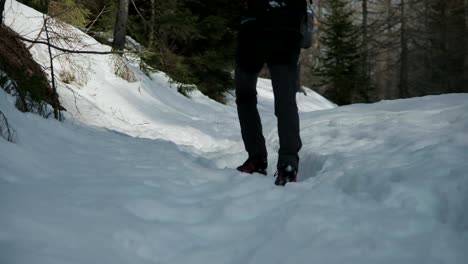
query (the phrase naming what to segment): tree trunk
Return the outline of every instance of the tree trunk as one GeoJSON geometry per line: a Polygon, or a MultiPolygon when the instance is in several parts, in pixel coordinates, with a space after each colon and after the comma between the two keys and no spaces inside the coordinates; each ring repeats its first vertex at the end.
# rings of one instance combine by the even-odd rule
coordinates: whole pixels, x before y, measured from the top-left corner
{"type": "Polygon", "coordinates": [[[448,18],[447,10],[447,6],[445,0],[441,0],[439,5],[440,11],[439,17],[440,19],[441,29],[438,35],[439,46],[442,56],[438,59],[440,59],[440,63],[439,67],[441,67],[442,71],[440,78],[442,82],[442,91],[448,91],[449,87],[448,61],[449,59],[447,58],[448,54],[448,41],[447,37],[448,33],[447,16],[448,18]]]}
{"type": "Polygon", "coordinates": [[[148,47],[151,48],[154,46],[155,36],[155,0],[150,0],[151,2],[151,13],[149,29],[148,43],[148,47]]]}
{"type": "Polygon", "coordinates": [[[113,47],[112,45],[113,50],[121,51],[124,50],[125,46],[125,42],[127,26],[128,19],[129,1],[130,0],[119,0],[119,4],[116,19],[114,34],[113,47]]]}
{"type": "Polygon", "coordinates": [[[51,77],[52,93],[54,104],[52,105],[54,110],[54,115],[55,119],[59,120],[61,119],[61,115],[59,109],[59,104],[58,95],[56,87],[55,77],[53,59],[54,57],[52,53],[52,49],[50,45],[50,38],[49,31],[47,23],[45,25],[45,31],[47,39],[48,46],[48,50],[50,62],[51,77]]]}
{"type": "Polygon", "coordinates": [[[437,74],[436,82],[439,88],[436,93],[449,93],[466,91],[468,70],[466,69],[468,65],[467,50],[468,50],[467,23],[467,0],[454,0],[450,1],[438,0],[432,8],[437,12],[433,18],[433,24],[437,25],[434,37],[434,43],[436,43],[435,52],[435,62],[436,68],[434,72],[437,74]]]}
{"type": "Polygon", "coordinates": [[[423,61],[424,59],[424,81],[426,82],[430,82],[431,78],[431,67],[432,69],[431,62],[431,43],[432,33],[433,29],[431,27],[429,17],[430,19],[430,5],[429,0],[424,0],[424,27],[425,35],[424,48],[425,48],[423,61]]]}
{"type": "MultiPolygon", "coordinates": [[[[396,76],[394,70],[394,68],[390,66],[393,62],[395,57],[388,45],[383,47],[384,53],[383,71],[384,75],[380,78],[384,81],[380,82],[383,90],[382,94],[383,96],[379,99],[390,99],[396,98],[398,93],[395,90],[396,76]]],[[[393,21],[392,16],[392,0],[387,0],[385,3],[385,9],[387,13],[385,15],[386,19],[385,31],[384,42],[387,43],[391,42],[392,36],[392,25],[391,21],[393,21]]]]}
{"type": "MultiPolygon", "coordinates": [[[[317,16],[315,19],[320,22],[321,17],[322,19],[322,6],[320,0],[317,0],[316,3],[316,8],[314,11],[316,12],[315,16],[317,16]]],[[[321,52],[320,37],[321,27],[320,25],[317,27],[315,27],[316,35],[317,43],[316,48],[319,55],[321,52]]]]}
{"type": "Polygon", "coordinates": [[[0,25],[4,24],[3,23],[3,17],[4,19],[3,15],[5,7],[6,0],[0,0],[0,25]]]}
{"type": "Polygon", "coordinates": [[[369,70],[368,63],[368,35],[368,15],[367,0],[362,0],[362,20],[363,18],[362,25],[362,45],[363,49],[362,56],[364,72],[367,79],[369,70]]]}
{"type": "Polygon", "coordinates": [[[367,96],[369,86],[370,72],[370,67],[368,57],[369,50],[368,31],[368,0],[362,0],[362,20],[363,18],[362,25],[362,49],[361,53],[362,59],[362,83],[358,86],[360,91],[360,97],[368,103],[368,94],[367,96]]]}
{"type": "Polygon", "coordinates": [[[408,98],[408,74],[409,66],[408,68],[409,61],[408,57],[409,53],[408,50],[408,42],[407,31],[406,18],[405,1],[401,0],[400,7],[401,18],[400,39],[400,71],[399,94],[399,98],[408,98]]]}
{"type": "Polygon", "coordinates": [[[464,49],[465,57],[463,79],[463,83],[464,87],[462,87],[464,92],[468,92],[468,0],[465,0],[465,30],[464,34],[465,38],[465,51],[464,49]]]}
{"type": "Polygon", "coordinates": [[[464,68],[465,62],[466,46],[465,41],[466,37],[465,22],[465,0],[454,0],[450,1],[447,1],[447,25],[448,23],[447,32],[447,42],[448,54],[450,59],[448,63],[449,88],[448,92],[460,92],[465,84],[463,82],[464,77],[463,75],[465,71],[464,68]]]}

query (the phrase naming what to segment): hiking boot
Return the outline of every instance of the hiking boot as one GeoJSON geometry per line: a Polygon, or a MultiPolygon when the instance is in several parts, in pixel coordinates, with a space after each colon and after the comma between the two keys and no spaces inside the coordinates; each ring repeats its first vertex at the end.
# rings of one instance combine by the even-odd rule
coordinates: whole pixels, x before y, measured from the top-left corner
{"type": "Polygon", "coordinates": [[[237,170],[241,172],[253,174],[251,173],[261,173],[259,174],[267,175],[266,169],[267,167],[267,161],[266,157],[260,157],[252,156],[247,159],[241,166],[237,167],[237,170]]]}
{"type": "Polygon", "coordinates": [[[275,180],[275,185],[277,185],[284,186],[286,183],[291,182],[296,182],[297,180],[297,170],[290,165],[288,165],[281,168],[279,168],[275,174],[276,179],[275,180]]]}

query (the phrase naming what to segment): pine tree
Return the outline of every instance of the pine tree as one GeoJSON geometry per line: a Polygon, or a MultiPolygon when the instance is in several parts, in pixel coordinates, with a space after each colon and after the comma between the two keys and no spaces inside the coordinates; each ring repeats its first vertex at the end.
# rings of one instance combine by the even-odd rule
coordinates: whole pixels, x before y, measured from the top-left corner
{"type": "Polygon", "coordinates": [[[77,27],[82,28],[89,22],[88,16],[90,15],[90,11],[82,5],[79,1],[73,0],[57,0],[53,1],[49,1],[49,6],[48,11],[49,15],[58,19],[66,23],[77,27]]]}
{"type": "Polygon", "coordinates": [[[429,12],[428,21],[429,44],[426,48],[431,64],[427,65],[429,81],[434,85],[434,88],[425,92],[431,94],[437,94],[451,92],[464,92],[468,91],[468,85],[466,82],[467,77],[464,74],[465,56],[467,56],[466,43],[465,44],[467,31],[466,32],[465,4],[464,0],[443,1],[441,0],[433,0],[428,3],[429,12]]]}
{"type": "MultiPolygon", "coordinates": [[[[235,39],[234,28],[238,21],[236,11],[239,10],[237,1],[225,0],[199,1],[170,0],[158,2],[154,5],[151,1],[137,1],[138,13],[130,7],[129,33],[152,52],[145,59],[146,63],[169,74],[176,82],[196,85],[200,91],[214,99],[222,101],[224,97],[224,92],[232,87],[232,75],[235,39]]],[[[179,90],[183,93],[194,85],[179,85],[179,90]]]]}
{"type": "Polygon", "coordinates": [[[48,8],[49,4],[49,0],[21,0],[17,1],[20,2],[37,10],[43,13],[47,13],[48,8]]]}
{"type": "Polygon", "coordinates": [[[125,46],[125,42],[127,33],[128,13],[129,7],[129,0],[119,0],[119,5],[117,13],[115,26],[114,31],[114,38],[112,48],[113,50],[117,50],[121,51],[124,50],[125,46]]]}
{"type": "Polygon", "coordinates": [[[358,29],[353,23],[352,15],[353,11],[347,8],[347,1],[340,0],[327,0],[325,6],[327,11],[321,24],[323,28],[323,33],[320,37],[321,44],[325,47],[320,59],[321,63],[318,73],[329,86],[325,94],[325,96],[340,105],[350,104],[354,101],[352,97],[356,95],[358,85],[361,85],[364,79],[360,68],[359,41],[358,29]]]}

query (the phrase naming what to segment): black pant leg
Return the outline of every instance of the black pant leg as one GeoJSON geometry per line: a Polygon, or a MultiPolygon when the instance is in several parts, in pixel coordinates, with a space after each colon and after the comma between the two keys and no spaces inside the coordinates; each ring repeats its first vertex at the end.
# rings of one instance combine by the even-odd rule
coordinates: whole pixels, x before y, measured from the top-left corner
{"type": "Polygon", "coordinates": [[[267,63],[270,71],[275,99],[275,113],[278,123],[278,130],[280,147],[277,168],[287,165],[293,166],[296,170],[298,169],[299,159],[298,153],[302,146],[300,135],[300,127],[298,110],[296,101],[297,85],[297,79],[298,61],[300,49],[293,46],[285,45],[276,50],[272,51],[267,63]]]}
{"type": "Polygon", "coordinates": [[[259,49],[260,46],[258,36],[255,31],[244,31],[239,33],[238,46],[236,60],[235,78],[236,98],[236,102],[242,137],[246,150],[250,156],[256,156],[267,157],[267,153],[264,136],[263,136],[261,120],[257,107],[257,93],[256,88],[258,75],[265,62],[263,54],[259,49]]]}
{"type": "Polygon", "coordinates": [[[248,73],[237,67],[235,72],[236,94],[236,102],[242,137],[246,151],[248,152],[249,156],[257,156],[266,157],[267,153],[264,136],[263,136],[261,120],[257,107],[257,94],[256,90],[257,78],[258,75],[253,73],[248,73]]]}

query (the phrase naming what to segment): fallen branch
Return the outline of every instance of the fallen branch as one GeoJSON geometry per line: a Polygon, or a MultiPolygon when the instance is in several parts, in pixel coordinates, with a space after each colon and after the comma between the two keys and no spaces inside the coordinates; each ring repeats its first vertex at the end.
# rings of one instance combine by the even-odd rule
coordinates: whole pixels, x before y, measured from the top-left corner
{"type": "Polygon", "coordinates": [[[115,54],[126,54],[131,53],[136,54],[143,53],[140,51],[94,51],[76,50],[72,50],[60,47],[49,43],[45,41],[35,40],[28,39],[21,36],[17,36],[15,37],[23,41],[36,44],[43,44],[60,51],[69,53],[82,54],[98,54],[102,55],[115,54]]]}

